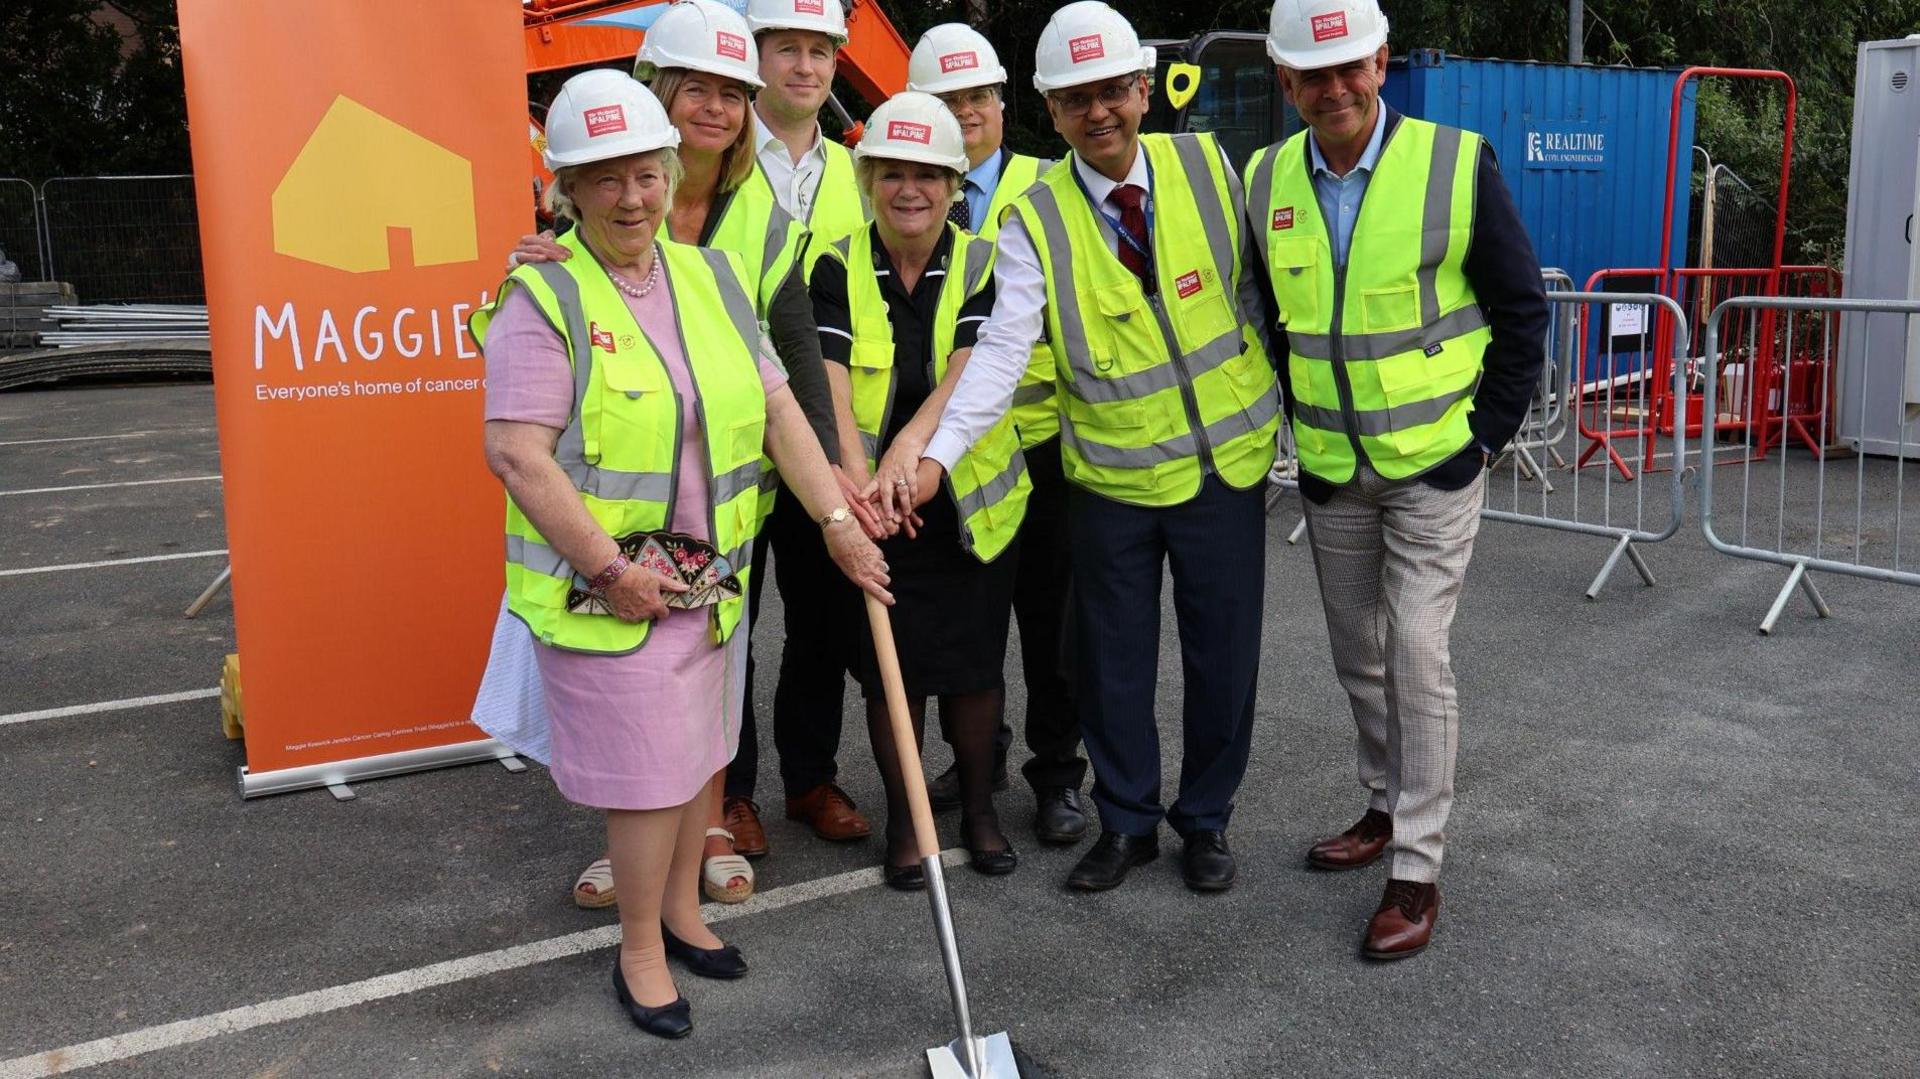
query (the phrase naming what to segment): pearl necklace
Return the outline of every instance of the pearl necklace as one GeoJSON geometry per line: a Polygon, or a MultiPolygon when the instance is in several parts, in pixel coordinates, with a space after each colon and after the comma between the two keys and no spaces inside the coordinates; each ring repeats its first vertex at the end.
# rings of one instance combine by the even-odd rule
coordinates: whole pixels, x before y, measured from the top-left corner
{"type": "Polygon", "coordinates": [[[656,288],[660,278],[661,257],[657,248],[652,252],[653,256],[648,276],[643,283],[637,286],[630,283],[620,274],[608,267],[609,277],[620,291],[636,299],[645,298],[656,288]]]}

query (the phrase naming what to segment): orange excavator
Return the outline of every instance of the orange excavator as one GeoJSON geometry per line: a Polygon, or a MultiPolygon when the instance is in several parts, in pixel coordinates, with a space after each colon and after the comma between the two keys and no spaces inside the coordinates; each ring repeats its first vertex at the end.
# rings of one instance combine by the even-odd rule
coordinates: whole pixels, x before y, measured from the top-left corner
{"type": "MultiPolygon", "coordinates": [[[[1144,126],[1151,131],[1215,131],[1234,160],[1243,160],[1284,133],[1288,111],[1276,92],[1262,34],[1211,30],[1186,40],[1150,40],[1158,55],[1153,104],[1144,126]]],[[[606,66],[629,68],[647,29],[671,0],[523,0],[526,71],[532,76],[606,66]]],[[[847,0],[848,41],[839,54],[839,73],[871,107],[904,88],[911,48],[874,0],[847,0]]],[[[845,141],[857,141],[861,127],[837,98],[827,104],[840,121],[845,141]]],[[[537,139],[545,103],[533,104],[529,134],[537,139]]],[[[535,150],[531,157],[541,187],[550,181],[535,150]]],[[[742,10],[745,0],[723,0],[742,10]]]]}

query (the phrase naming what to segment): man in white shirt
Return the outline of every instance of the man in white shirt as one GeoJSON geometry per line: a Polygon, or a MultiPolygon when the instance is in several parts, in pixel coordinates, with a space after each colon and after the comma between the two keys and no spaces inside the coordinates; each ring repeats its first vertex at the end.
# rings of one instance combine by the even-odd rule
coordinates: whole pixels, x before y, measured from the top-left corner
{"type": "Polygon", "coordinates": [[[830,94],[836,70],[837,52],[847,39],[841,0],[750,0],[747,15],[754,30],[764,88],[756,96],[753,112],[756,155],[781,207],[811,230],[814,244],[834,239],[857,229],[866,217],[854,182],[849,151],[823,136],[818,117],[830,94]]]}
{"type": "Polygon", "coordinates": [[[913,475],[877,475],[880,491],[900,489],[917,501],[933,495],[945,470],[1008,409],[1034,344],[1046,333],[1055,347],[1074,568],[1077,699],[1104,833],[1066,882],[1075,890],[1105,890],[1158,855],[1157,827],[1163,817],[1185,838],[1184,879],[1196,891],[1229,888],[1238,870],[1223,836],[1250,747],[1264,587],[1264,485],[1280,415],[1255,260],[1235,171],[1208,136],[1140,136],[1153,60],[1125,19],[1099,0],[1084,0],[1057,11],[1038,41],[1035,82],[1073,156],[1015,202],[997,239],[996,302],[913,475]],[[1171,567],[1185,672],[1181,790],[1172,807],[1160,806],[1161,765],[1155,716],[1161,574],[1171,567]]]}

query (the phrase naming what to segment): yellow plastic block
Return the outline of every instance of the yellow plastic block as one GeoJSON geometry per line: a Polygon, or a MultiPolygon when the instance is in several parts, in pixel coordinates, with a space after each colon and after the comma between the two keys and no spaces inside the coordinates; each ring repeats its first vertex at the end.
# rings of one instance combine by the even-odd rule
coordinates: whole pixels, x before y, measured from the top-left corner
{"type": "Polygon", "coordinates": [[[222,667],[220,683],[220,694],[222,725],[226,737],[232,740],[242,740],[244,735],[239,659],[238,654],[230,654],[225,657],[222,667]]]}

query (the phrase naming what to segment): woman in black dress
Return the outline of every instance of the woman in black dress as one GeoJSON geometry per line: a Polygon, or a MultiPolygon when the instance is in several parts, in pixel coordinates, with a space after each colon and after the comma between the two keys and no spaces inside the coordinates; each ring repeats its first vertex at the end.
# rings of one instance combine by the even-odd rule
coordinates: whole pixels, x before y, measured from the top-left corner
{"type": "MultiPolygon", "coordinates": [[[[934,422],[992,304],[991,246],[947,223],[947,215],[966,165],[960,130],[947,109],[928,94],[904,93],[877,109],[856,152],[856,176],[874,211],[872,226],[817,251],[809,284],[840,421],[843,456],[873,462],[915,417],[934,422]]],[[[923,504],[880,546],[892,570],[893,626],[916,738],[923,738],[926,700],[937,697],[944,733],[955,748],[963,807],[963,837],[973,869],[995,875],[1012,872],[1018,859],[1002,831],[991,799],[996,733],[1004,700],[1004,665],[1017,555],[1014,539],[1031,485],[1010,419],[981,439],[923,504]]],[[[857,653],[854,670],[867,700],[869,731],[888,797],[886,882],[899,889],[924,888],[878,669],[869,639],[857,653]]]]}

